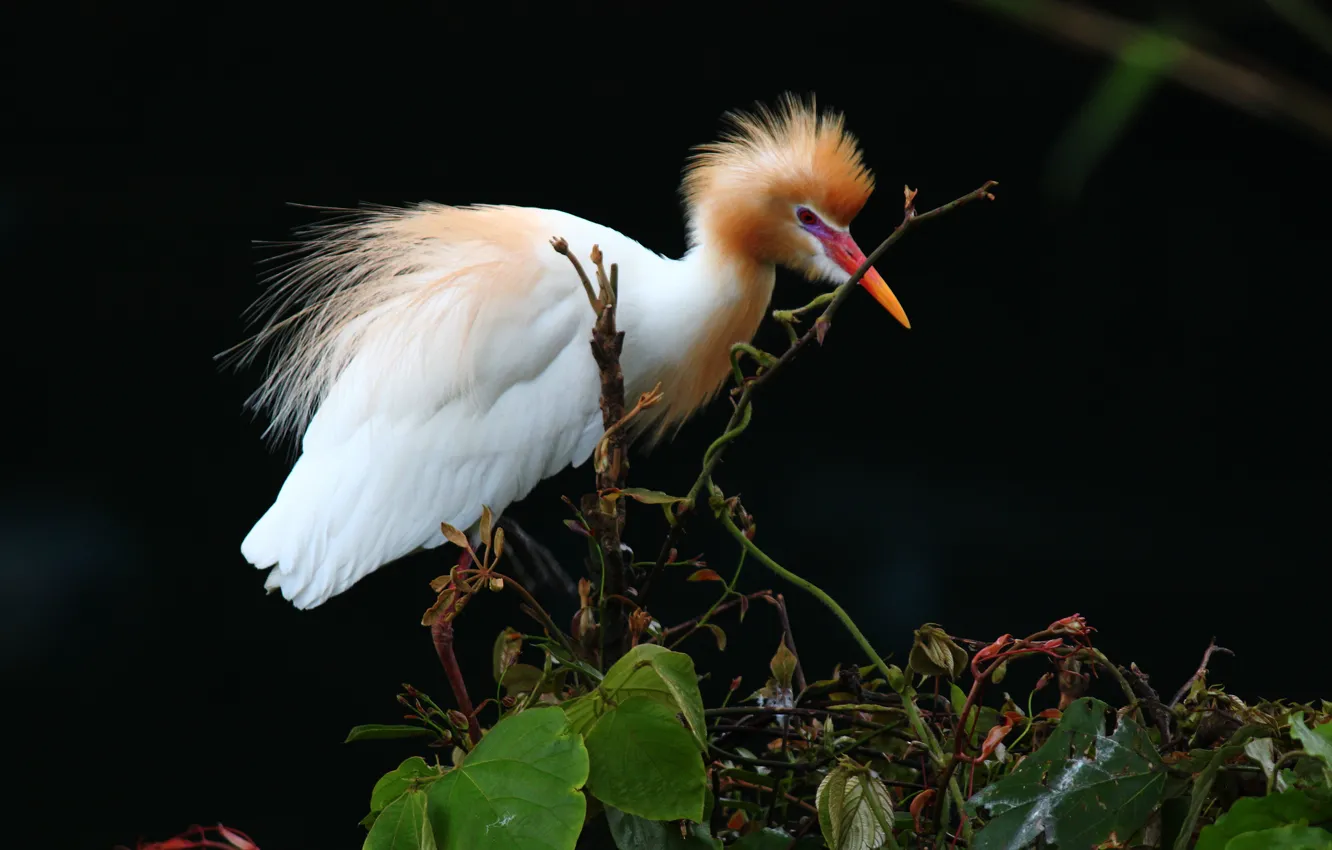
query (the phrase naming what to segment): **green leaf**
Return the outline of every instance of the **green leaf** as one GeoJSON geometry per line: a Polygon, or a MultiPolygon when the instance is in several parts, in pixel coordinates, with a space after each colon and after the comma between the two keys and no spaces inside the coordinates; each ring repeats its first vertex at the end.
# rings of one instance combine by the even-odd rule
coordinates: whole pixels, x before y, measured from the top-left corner
{"type": "MultiPolygon", "coordinates": [[[[998,721],[998,715],[995,710],[985,706],[977,705],[973,709],[966,723],[966,729],[969,733],[969,743],[972,748],[979,749],[982,738],[998,721]]],[[[955,714],[960,718],[967,701],[967,694],[958,686],[950,681],[950,702],[955,714]]]]}
{"type": "Polygon", "coordinates": [[[492,666],[494,679],[497,684],[503,682],[506,671],[516,663],[523,647],[523,633],[511,628],[504,628],[497,637],[492,650],[492,666]]]}
{"type": "Polygon", "coordinates": [[[604,680],[604,675],[596,668],[573,656],[559,643],[552,639],[541,637],[532,637],[529,642],[533,645],[539,647],[552,656],[555,661],[560,665],[584,675],[589,681],[598,683],[604,680]]]}
{"type": "Polygon", "coordinates": [[[399,796],[382,811],[375,820],[363,845],[363,850],[436,850],[437,846],[427,816],[427,794],[421,791],[413,790],[399,796]]]}
{"type": "Polygon", "coordinates": [[[935,624],[928,623],[914,632],[913,645],[908,657],[908,667],[918,675],[956,678],[966,669],[968,658],[966,651],[956,644],[946,632],[935,624]]]}
{"type": "Polygon", "coordinates": [[[1294,824],[1318,822],[1332,818],[1332,801],[1315,799],[1302,790],[1291,790],[1262,797],[1241,797],[1214,823],[1204,827],[1199,836],[1196,850],[1228,850],[1234,838],[1246,834],[1294,824]]]}
{"type": "Polygon", "coordinates": [[[564,712],[557,707],[531,709],[509,716],[497,723],[465,758],[462,765],[432,784],[429,790],[429,820],[440,850],[574,850],[586,814],[586,798],[578,791],[588,779],[588,754],[581,737],[573,731],[564,712]]]}
{"type": "Polygon", "coordinates": [[[845,781],[851,770],[844,765],[838,764],[831,769],[821,782],[816,793],[816,810],[821,832],[830,847],[837,849],[836,835],[841,826],[842,810],[841,801],[845,793],[845,781]]]}
{"type": "Polygon", "coordinates": [[[700,750],[706,753],[707,745],[702,699],[693,662],[688,655],[653,644],[641,644],[632,649],[608,670],[600,688],[594,695],[594,713],[601,714],[605,706],[605,694],[617,703],[633,696],[644,696],[683,714],[700,750]]]}
{"type": "Polygon", "coordinates": [[[406,725],[367,724],[354,727],[343,743],[348,743],[359,740],[390,739],[413,737],[435,737],[436,733],[425,727],[406,725]]]}
{"type": "Polygon", "coordinates": [[[1244,745],[1244,753],[1260,765],[1266,778],[1273,783],[1277,791],[1286,791],[1287,784],[1281,775],[1273,776],[1275,769],[1275,751],[1273,738],[1265,737],[1251,740],[1244,745]]]}
{"type": "Polygon", "coordinates": [[[620,850],[722,850],[722,843],[711,836],[706,824],[690,823],[686,829],[686,835],[682,837],[679,825],[674,822],[654,821],[624,812],[612,806],[606,805],[606,816],[613,839],[620,850]]]}
{"type": "Polygon", "coordinates": [[[719,651],[725,651],[727,644],[727,635],[720,627],[714,624],[708,623],[703,626],[711,631],[716,641],[717,645],[719,651]]]}
{"type": "Polygon", "coordinates": [[[642,503],[649,504],[669,504],[686,501],[684,497],[675,497],[660,491],[642,488],[630,487],[632,488],[624,488],[619,491],[622,495],[628,496],[642,503]]]}
{"type": "Polygon", "coordinates": [[[561,703],[560,707],[565,713],[572,729],[579,735],[586,735],[605,709],[605,704],[596,693],[579,696],[561,703]]]}
{"type": "Polygon", "coordinates": [[[416,785],[420,785],[420,780],[437,779],[443,774],[420,757],[412,757],[405,760],[395,769],[386,774],[377,781],[372,791],[370,807],[372,813],[383,811],[391,802],[416,785]]]}
{"type": "Polygon", "coordinates": [[[1074,701],[1063,714],[1060,723],[1043,746],[1020,763],[1012,773],[974,795],[969,802],[969,809],[988,808],[992,819],[975,835],[974,850],[1014,850],[1030,846],[1040,837],[1059,848],[1094,847],[1107,841],[1112,833],[1124,839],[1141,829],[1162,798],[1167,774],[1146,731],[1129,717],[1121,718],[1112,736],[1105,736],[1106,715],[1112,711],[1106,703],[1089,697],[1074,701]]]}
{"type": "Polygon", "coordinates": [[[785,638],[779,639],[779,645],[770,662],[769,666],[774,678],[780,687],[787,690],[792,689],[792,680],[797,664],[797,658],[786,645],[785,638]]]}
{"type": "Polygon", "coordinates": [[[1332,724],[1324,724],[1316,730],[1311,729],[1304,723],[1303,712],[1294,712],[1289,719],[1291,737],[1299,741],[1306,753],[1322,762],[1324,771],[1329,783],[1332,783],[1332,733],[1325,735],[1322,730],[1332,726],[1332,724]]]}
{"type": "Polygon", "coordinates": [[[821,831],[828,846],[840,850],[873,850],[883,845],[886,839],[885,826],[892,827],[892,803],[885,786],[866,771],[839,764],[830,771],[819,785],[816,796],[817,809],[821,831]]]}
{"type": "Polygon", "coordinates": [[[902,670],[896,665],[889,665],[887,680],[890,687],[896,692],[900,694],[904,692],[908,686],[908,681],[902,670]]]}
{"type": "Polygon", "coordinates": [[[681,724],[672,710],[647,697],[635,696],[624,700],[601,716],[585,738],[591,767],[587,783],[589,792],[604,803],[627,813],[654,820],[702,820],[707,781],[702,759],[689,733],[681,724]]]}
{"type": "Polygon", "coordinates": [[[1320,828],[1298,825],[1287,826],[1246,833],[1231,840],[1226,846],[1226,850],[1332,850],[1332,833],[1320,828]]]}
{"type": "MultiPolygon", "coordinates": [[[[544,673],[541,669],[527,663],[518,663],[506,669],[500,682],[504,688],[507,696],[515,696],[521,693],[529,693],[541,683],[544,673]]],[[[548,687],[542,687],[544,692],[548,687]]]]}
{"type": "Polygon", "coordinates": [[[959,686],[954,683],[950,683],[950,700],[951,706],[955,714],[960,717],[967,701],[967,694],[959,686]]]}

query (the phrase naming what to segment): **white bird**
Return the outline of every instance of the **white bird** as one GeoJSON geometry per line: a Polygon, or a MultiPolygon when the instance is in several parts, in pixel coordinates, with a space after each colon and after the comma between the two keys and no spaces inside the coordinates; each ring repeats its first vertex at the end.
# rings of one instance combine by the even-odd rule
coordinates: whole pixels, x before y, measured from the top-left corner
{"type": "MultiPolygon", "coordinates": [[[[778,109],[728,114],[729,128],[719,141],[695,148],[682,177],[689,249],[679,260],[660,256],[615,230],[562,211],[511,206],[449,206],[432,203],[357,213],[352,221],[314,227],[306,251],[260,303],[278,307],[253,343],[284,339],[271,370],[250,403],[270,413],[277,436],[302,434],[300,455],[273,504],[244,539],[240,552],[254,567],[269,570],[265,584],[302,610],[318,606],[385,564],[444,542],[441,521],[476,535],[484,504],[498,515],[548,476],[586,461],[603,433],[598,372],[589,347],[594,315],[570,261],[552,249],[551,238],[562,237],[584,258],[595,244],[619,269],[618,326],[626,335],[621,361],[628,399],[661,385],[664,402],[644,412],[635,434],[661,438],[713,398],[729,375],[729,347],[751,340],[768,309],[777,264],[834,284],[845,282],[866,258],[847,230],[873,191],[873,178],[841,116],[787,96],[778,109]]],[[[910,327],[902,306],[872,268],[860,283],[906,327],[910,327]]]]}

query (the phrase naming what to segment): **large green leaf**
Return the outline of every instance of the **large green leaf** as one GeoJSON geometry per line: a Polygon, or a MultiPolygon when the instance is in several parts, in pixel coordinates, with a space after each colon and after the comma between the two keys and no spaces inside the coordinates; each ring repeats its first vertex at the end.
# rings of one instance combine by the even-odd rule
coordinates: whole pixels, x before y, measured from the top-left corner
{"type": "Polygon", "coordinates": [[[612,836],[618,850],[722,850],[722,843],[711,836],[706,824],[690,823],[683,837],[678,823],[651,820],[627,813],[608,805],[606,809],[606,816],[612,836]]]}
{"type": "Polygon", "coordinates": [[[566,714],[570,726],[577,734],[584,735],[591,729],[605,708],[605,704],[595,692],[567,700],[560,705],[561,710],[566,714]]]}
{"type": "Polygon", "coordinates": [[[1107,841],[1112,833],[1124,839],[1140,829],[1162,798],[1167,774],[1145,730],[1130,718],[1121,718],[1112,736],[1105,736],[1106,715],[1112,711],[1106,703],[1089,697],[1074,701],[1063,714],[1060,724],[1043,746],[1023,761],[1012,773],[971,797],[970,808],[987,808],[993,817],[975,836],[974,850],[1014,850],[1031,847],[1042,834],[1046,842],[1062,848],[1094,847],[1107,841]]]}
{"type": "Polygon", "coordinates": [[[1195,850],[1228,850],[1231,839],[1244,834],[1295,824],[1317,823],[1332,818],[1332,801],[1315,799],[1303,790],[1292,790],[1261,797],[1245,797],[1238,800],[1214,823],[1202,828],[1195,850]]]}
{"type": "Polygon", "coordinates": [[[427,795],[424,791],[413,789],[400,795],[383,809],[375,820],[363,845],[363,850],[436,850],[437,846],[427,818],[427,795]]]}
{"type": "Polygon", "coordinates": [[[527,710],[507,717],[495,725],[460,765],[432,784],[429,791],[429,820],[441,850],[574,850],[585,817],[586,798],[578,791],[588,779],[588,754],[581,737],[572,730],[563,711],[554,707],[527,710]]]}
{"type": "Polygon", "coordinates": [[[1332,833],[1320,828],[1297,825],[1288,825],[1255,832],[1246,833],[1231,840],[1226,846],[1226,850],[1332,850],[1332,833]]]}
{"type": "Polygon", "coordinates": [[[886,843],[886,830],[893,826],[893,809],[886,787],[866,771],[854,769],[844,764],[839,764],[826,775],[817,789],[816,800],[820,828],[828,847],[838,850],[874,850],[886,843]]]}
{"type": "Polygon", "coordinates": [[[587,788],[597,799],[624,812],[659,821],[685,819],[702,822],[707,784],[703,761],[688,732],[679,722],[674,711],[645,696],[632,696],[604,713],[585,737],[590,761],[587,788]]]}
{"type": "Polygon", "coordinates": [[[613,704],[635,696],[646,697],[682,714],[701,751],[707,750],[702,699],[693,662],[687,654],[676,652],[654,644],[642,644],[632,649],[608,670],[599,690],[595,693],[596,714],[601,714],[607,697],[613,704]]]}

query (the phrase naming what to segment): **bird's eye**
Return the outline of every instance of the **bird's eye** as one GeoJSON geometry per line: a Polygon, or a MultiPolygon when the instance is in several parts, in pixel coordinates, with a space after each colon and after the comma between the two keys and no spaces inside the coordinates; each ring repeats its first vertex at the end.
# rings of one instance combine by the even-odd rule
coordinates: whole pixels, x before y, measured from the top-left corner
{"type": "Polygon", "coordinates": [[[811,211],[802,207],[797,210],[797,218],[803,225],[812,226],[819,222],[818,217],[811,211]]]}

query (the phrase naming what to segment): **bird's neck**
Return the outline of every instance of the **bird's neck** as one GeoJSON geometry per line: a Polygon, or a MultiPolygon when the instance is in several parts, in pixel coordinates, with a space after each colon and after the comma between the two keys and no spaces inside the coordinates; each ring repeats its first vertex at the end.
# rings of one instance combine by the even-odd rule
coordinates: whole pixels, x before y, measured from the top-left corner
{"type": "Polygon", "coordinates": [[[658,418],[659,435],[682,422],[713,398],[730,374],[730,347],[737,342],[750,342],[759,327],[770,303],[775,277],[775,267],[725,250],[720,246],[691,234],[691,247],[677,265],[678,277],[670,297],[677,322],[673,368],[666,369],[659,375],[665,402],[658,418]]]}
{"type": "Polygon", "coordinates": [[[681,261],[693,286],[704,293],[708,310],[716,315],[718,306],[753,311],[761,318],[771,296],[775,279],[775,266],[727,249],[723,246],[707,242],[695,242],[688,250],[681,261]]]}
{"type": "Polygon", "coordinates": [[[718,216],[706,214],[703,209],[689,209],[687,217],[687,239],[688,249],[681,261],[688,273],[710,298],[716,298],[718,293],[739,303],[762,302],[756,308],[761,316],[771,296],[775,275],[775,264],[752,257],[744,246],[745,240],[718,220],[718,216]]]}

